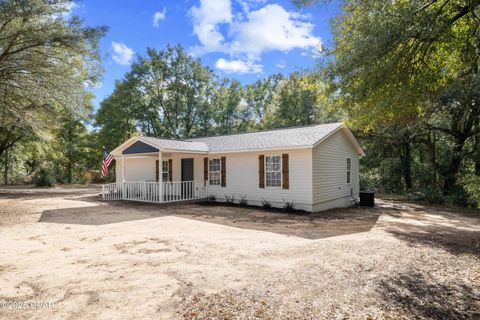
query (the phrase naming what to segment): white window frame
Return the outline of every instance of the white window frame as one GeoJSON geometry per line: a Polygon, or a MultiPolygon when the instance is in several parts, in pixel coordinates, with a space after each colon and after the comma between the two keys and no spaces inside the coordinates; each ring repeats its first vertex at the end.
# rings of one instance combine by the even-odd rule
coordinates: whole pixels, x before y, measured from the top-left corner
{"type": "Polygon", "coordinates": [[[214,186],[221,186],[221,175],[222,167],[221,158],[209,158],[208,165],[208,175],[209,185],[214,186]],[[214,160],[218,160],[219,164],[218,167],[218,171],[212,171],[211,169],[210,162],[214,160]],[[213,184],[212,181],[217,181],[217,180],[212,180],[211,178],[211,174],[213,173],[217,174],[218,173],[218,184],[216,183],[213,184]]]}
{"type": "Polygon", "coordinates": [[[347,175],[346,180],[348,185],[351,184],[351,180],[352,164],[352,158],[348,157],[346,159],[346,171],[347,175]]]}
{"type": "Polygon", "coordinates": [[[265,188],[269,188],[276,189],[282,188],[283,174],[283,165],[282,156],[280,155],[265,155],[264,174],[265,188]],[[269,186],[268,184],[267,173],[267,158],[271,158],[272,157],[278,157],[280,166],[279,171],[268,171],[269,172],[279,172],[280,174],[280,184],[277,186],[269,186]]]}
{"type": "Polygon", "coordinates": [[[162,178],[162,182],[168,182],[169,180],[169,160],[162,160],[162,166],[161,170],[162,178]],[[164,163],[166,163],[166,171],[164,171],[164,163]],[[165,173],[166,175],[164,178],[165,173]]]}

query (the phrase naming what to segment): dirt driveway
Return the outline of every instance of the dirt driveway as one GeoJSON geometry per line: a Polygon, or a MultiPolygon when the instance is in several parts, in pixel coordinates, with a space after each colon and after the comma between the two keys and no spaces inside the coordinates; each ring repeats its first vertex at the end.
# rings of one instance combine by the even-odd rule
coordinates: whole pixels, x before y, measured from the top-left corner
{"type": "Polygon", "coordinates": [[[400,318],[467,319],[480,318],[480,219],[471,212],[412,204],[383,201],[376,209],[345,209],[301,216],[244,208],[195,204],[162,206],[122,202],[102,203],[92,189],[64,191],[20,190],[0,191],[0,318],[23,319],[79,318],[124,319],[170,318],[203,319],[396,319],[400,318]],[[14,302],[33,302],[53,303],[37,310],[12,310],[14,302]]]}

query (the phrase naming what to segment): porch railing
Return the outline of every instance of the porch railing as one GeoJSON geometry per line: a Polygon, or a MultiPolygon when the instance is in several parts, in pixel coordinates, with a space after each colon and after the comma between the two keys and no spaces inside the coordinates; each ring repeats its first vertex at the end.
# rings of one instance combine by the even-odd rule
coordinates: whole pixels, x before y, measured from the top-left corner
{"type": "Polygon", "coordinates": [[[160,186],[159,182],[141,181],[126,181],[102,185],[102,200],[128,200],[159,203],[181,201],[205,198],[207,195],[206,187],[203,182],[193,181],[182,181],[162,182],[162,195],[160,195],[160,186]]]}

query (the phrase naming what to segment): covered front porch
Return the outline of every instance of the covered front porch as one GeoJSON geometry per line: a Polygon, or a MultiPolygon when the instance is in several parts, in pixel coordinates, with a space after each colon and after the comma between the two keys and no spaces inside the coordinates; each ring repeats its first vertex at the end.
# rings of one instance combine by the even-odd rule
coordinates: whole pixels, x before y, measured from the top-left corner
{"type": "Polygon", "coordinates": [[[181,142],[166,148],[175,141],[156,139],[152,140],[142,137],[137,137],[134,141],[129,141],[111,152],[116,161],[116,182],[102,185],[102,199],[107,200],[126,200],[161,203],[201,199],[207,197],[207,185],[204,177],[204,160],[207,153],[202,150],[191,150],[185,149],[181,142]]]}

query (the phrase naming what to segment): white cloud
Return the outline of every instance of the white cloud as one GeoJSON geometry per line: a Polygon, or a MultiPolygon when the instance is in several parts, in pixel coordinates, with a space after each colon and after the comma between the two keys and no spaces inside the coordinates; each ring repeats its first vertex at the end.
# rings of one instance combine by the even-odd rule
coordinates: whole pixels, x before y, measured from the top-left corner
{"type": "Polygon", "coordinates": [[[216,51],[221,50],[224,37],[218,28],[218,24],[229,23],[232,21],[231,5],[230,0],[201,0],[199,8],[195,6],[191,8],[190,13],[193,18],[194,24],[194,32],[202,45],[202,47],[197,47],[198,51],[216,51]]]}
{"type": "Polygon", "coordinates": [[[159,27],[160,22],[164,20],[166,16],[166,8],[162,8],[164,9],[161,11],[155,12],[153,16],[153,26],[157,28],[159,27]]]}
{"type": "Polygon", "coordinates": [[[281,68],[282,69],[286,67],[286,61],[282,59],[281,59],[276,63],[276,67],[279,68],[281,68]]]}
{"type": "Polygon", "coordinates": [[[112,55],[113,60],[119,64],[124,65],[129,65],[133,59],[134,51],[123,43],[112,42],[112,46],[114,53],[113,57],[112,55]]]}
{"type": "Polygon", "coordinates": [[[231,32],[234,39],[231,45],[231,51],[235,53],[243,53],[251,55],[258,56],[264,52],[273,50],[288,51],[295,48],[312,48],[321,45],[321,40],[312,34],[314,25],[303,20],[302,16],[295,13],[289,12],[279,5],[275,4],[270,4],[256,11],[249,12],[245,21],[237,22],[232,25],[231,32]]]}
{"type": "Polygon", "coordinates": [[[218,69],[228,73],[238,73],[242,74],[247,73],[258,73],[263,71],[263,65],[255,64],[254,61],[232,60],[226,60],[221,58],[216,61],[215,66],[218,69]]]}
{"type": "Polygon", "coordinates": [[[264,0],[238,0],[242,12],[233,13],[230,0],[201,0],[199,7],[193,6],[190,11],[194,22],[193,30],[201,45],[191,48],[191,54],[198,55],[213,52],[221,52],[229,55],[231,60],[220,59],[216,62],[231,72],[245,72],[245,70],[260,72],[262,66],[255,63],[261,60],[262,54],[269,51],[279,51],[286,52],[297,48],[311,50],[321,46],[321,39],[313,34],[314,25],[309,20],[312,16],[286,10],[278,4],[270,4],[264,5],[264,0]],[[252,7],[259,8],[252,11],[252,7]]]}

